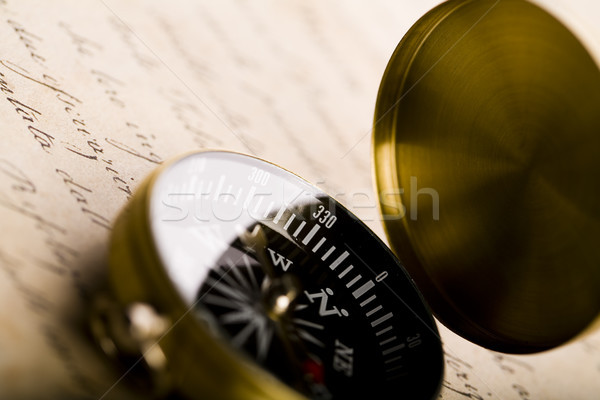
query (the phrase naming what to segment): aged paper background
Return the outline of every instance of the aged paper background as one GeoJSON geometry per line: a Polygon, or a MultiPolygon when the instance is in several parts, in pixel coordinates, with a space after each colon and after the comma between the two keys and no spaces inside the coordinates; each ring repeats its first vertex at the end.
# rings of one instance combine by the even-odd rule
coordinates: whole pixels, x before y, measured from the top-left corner
{"type": "MultiPolygon", "coordinates": [[[[377,87],[390,54],[406,30],[438,1],[329,1],[238,1],[158,2],[102,0],[52,2],[0,0],[0,133],[0,395],[1,399],[136,398],[121,385],[110,389],[118,377],[85,336],[86,306],[105,273],[106,246],[112,221],[145,175],[162,161],[187,150],[211,147],[250,153],[290,169],[336,197],[382,236],[371,179],[370,131],[377,87]]],[[[600,391],[600,334],[541,355],[521,357],[496,354],[469,344],[440,326],[446,350],[446,377],[440,399],[595,399],[600,391]]],[[[598,7],[584,0],[571,7],[565,2],[549,2],[554,9],[573,11],[569,18],[584,27],[595,26],[587,10],[598,7]]]]}

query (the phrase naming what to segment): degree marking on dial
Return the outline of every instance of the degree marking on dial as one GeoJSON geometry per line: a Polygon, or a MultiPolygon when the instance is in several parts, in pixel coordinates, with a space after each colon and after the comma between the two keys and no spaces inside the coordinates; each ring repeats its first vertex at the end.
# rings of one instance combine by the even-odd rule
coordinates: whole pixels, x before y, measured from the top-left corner
{"type": "Polygon", "coordinates": [[[196,192],[197,182],[198,176],[196,175],[192,175],[190,179],[189,178],[190,192],[194,193],[196,192]]]}
{"type": "Polygon", "coordinates": [[[314,322],[303,320],[305,319],[295,318],[292,321],[297,324],[309,327],[316,329],[322,330],[324,329],[324,325],[314,323],[314,322]]]}
{"type": "MultiPolygon", "coordinates": [[[[232,195],[233,195],[232,191],[233,187],[232,185],[229,185],[225,194],[232,195]]],[[[223,201],[224,203],[228,203],[230,198],[230,196],[224,196],[223,201]]]]}
{"type": "Polygon", "coordinates": [[[277,213],[274,219],[273,218],[273,223],[278,224],[280,220],[284,213],[286,209],[286,206],[284,205],[283,204],[277,213]]]}
{"type": "Polygon", "coordinates": [[[381,330],[376,333],[376,336],[380,336],[390,331],[391,329],[392,331],[392,327],[391,325],[381,330]]]}
{"type": "Polygon", "coordinates": [[[386,373],[390,373],[400,369],[404,367],[404,365],[400,365],[396,366],[386,370],[386,373]]]}
{"type": "Polygon", "coordinates": [[[390,364],[403,358],[401,357],[403,356],[398,356],[393,358],[392,358],[385,361],[383,362],[386,364],[390,364]]]}
{"type": "Polygon", "coordinates": [[[287,231],[289,227],[295,218],[297,216],[294,214],[292,214],[287,221],[284,226],[283,229],[287,231]]]}
{"type": "Polygon", "coordinates": [[[243,205],[243,209],[248,209],[249,205],[251,201],[255,196],[255,195],[257,188],[256,186],[251,186],[247,196],[246,197],[246,198],[243,205]]]}
{"type": "Polygon", "coordinates": [[[306,222],[304,221],[302,221],[298,228],[294,231],[293,236],[294,237],[298,237],[298,236],[306,224],[306,222]]]}
{"type": "Polygon", "coordinates": [[[237,196],[235,198],[234,205],[236,205],[238,204],[240,199],[241,199],[243,191],[243,188],[240,188],[238,191],[237,196]]]}
{"type": "Polygon", "coordinates": [[[331,262],[330,268],[331,270],[335,270],[348,256],[349,255],[348,251],[344,251],[332,264],[331,262]]]}
{"type": "Polygon", "coordinates": [[[351,287],[363,277],[361,275],[357,275],[356,277],[351,280],[351,281],[346,284],[346,287],[349,288],[351,287]]]}
{"type": "Polygon", "coordinates": [[[257,214],[260,206],[261,205],[264,198],[261,196],[260,196],[257,201],[255,207],[254,207],[252,212],[255,216],[257,214]]]}
{"type": "Polygon", "coordinates": [[[383,308],[380,304],[379,306],[378,306],[366,313],[366,317],[369,317],[375,313],[383,308]]]}
{"type": "Polygon", "coordinates": [[[353,265],[349,265],[346,269],[339,274],[338,277],[340,279],[342,278],[347,274],[353,269],[353,265]]]}
{"type": "Polygon", "coordinates": [[[371,280],[369,280],[357,289],[352,293],[355,298],[357,299],[363,295],[375,286],[374,282],[371,280]]]}
{"type": "Polygon", "coordinates": [[[317,252],[318,250],[326,240],[326,238],[322,237],[319,242],[314,246],[312,250],[313,252],[317,252]]]}
{"type": "Polygon", "coordinates": [[[263,218],[267,218],[271,211],[274,205],[274,201],[270,202],[264,214],[263,213],[263,218]]]}
{"type": "MultiPolygon", "coordinates": [[[[196,187],[195,194],[201,195],[203,194],[202,189],[204,185],[204,180],[201,180],[199,183],[199,187],[197,184],[196,187]]],[[[172,190],[170,185],[169,188],[169,192],[172,193],[172,190]]]]}
{"type": "MultiPolygon", "coordinates": [[[[210,195],[211,191],[212,191],[213,181],[209,181],[208,183],[208,187],[207,187],[205,192],[202,192],[200,193],[201,195],[204,194],[210,195]]],[[[202,184],[200,188],[202,191],[202,184]]],[[[201,182],[204,183],[204,182],[205,181],[201,182]]]]}
{"type": "Polygon", "coordinates": [[[383,351],[382,354],[385,356],[402,349],[405,347],[405,344],[403,343],[400,344],[383,351]]]}
{"type": "Polygon", "coordinates": [[[334,252],[336,248],[335,246],[331,246],[331,248],[321,257],[322,261],[324,261],[334,252]]]}
{"type": "Polygon", "coordinates": [[[225,175],[221,175],[218,182],[217,187],[214,194],[213,199],[214,201],[218,200],[222,190],[222,187],[224,183],[225,179],[225,175]]]}
{"type": "Polygon", "coordinates": [[[360,307],[365,307],[367,304],[376,299],[376,295],[373,295],[371,296],[362,302],[360,303],[360,307]]]}
{"type": "Polygon", "coordinates": [[[320,225],[316,224],[318,225],[314,225],[313,227],[305,237],[302,241],[302,242],[304,245],[308,245],[316,233],[320,228],[320,225]]]}
{"type": "Polygon", "coordinates": [[[380,324],[393,317],[393,313],[390,312],[381,317],[371,323],[371,326],[374,327],[380,324]]]}
{"type": "MultiPolygon", "coordinates": [[[[200,196],[203,196],[210,193],[211,192],[204,192],[203,189],[205,182],[204,180],[201,180],[199,185],[194,193],[200,196]]],[[[176,186],[169,186],[169,192],[172,193],[177,189],[176,186]]]]}
{"type": "Polygon", "coordinates": [[[187,193],[192,193],[193,191],[193,187],[191,183],[192,182],[184,182],[182,185],[181,190],[182,188],[182,192],[187,193]]]}
{"type": "Polygon", "coordinates": [[[397,339],[397,336],[394,336],[390,338],[380,342],[379,345],[382,346],[386,345],[387,344],[392,342],[397,339]]]}

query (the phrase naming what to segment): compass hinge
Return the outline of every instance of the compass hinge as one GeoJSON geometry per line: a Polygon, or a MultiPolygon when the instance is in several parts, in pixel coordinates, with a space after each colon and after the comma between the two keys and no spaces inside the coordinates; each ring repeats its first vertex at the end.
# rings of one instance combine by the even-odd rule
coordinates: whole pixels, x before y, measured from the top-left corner
{"type": "Polygon", "coordinates": [[[124,307],[111,297],[104,295],[96,299],[90,322],[92,333],[101,348],[106,355],[119,361],[123,368],[128,381],[149,391],[152,396],[162,398],[172,390],[172,382],[169,372],[167,359],[159,342],[170,329],[172,325],[169,318],[157,312],[155,308],[149,304],[141,302],[132,303],[124,307]]]}

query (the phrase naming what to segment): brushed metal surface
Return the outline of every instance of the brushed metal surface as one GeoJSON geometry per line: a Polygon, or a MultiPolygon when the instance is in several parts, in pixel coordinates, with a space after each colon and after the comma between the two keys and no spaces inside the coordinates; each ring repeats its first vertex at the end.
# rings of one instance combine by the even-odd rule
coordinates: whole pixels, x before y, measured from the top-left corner
{"type": "Polygon", "coordinates": [[[558,345],[574,337],[596,318],[600,308],[600,70],[586,49],[562,23],[538,6],[522,0],[461,0],[445,2],[426,15],[407,33],[393,55],[382,80],[376,108],[373,139],[376,182],[390,245],[409,270],[438,318],[451,329],[474,342],[496,350],[519,353],[541,351],[558,345]]]}

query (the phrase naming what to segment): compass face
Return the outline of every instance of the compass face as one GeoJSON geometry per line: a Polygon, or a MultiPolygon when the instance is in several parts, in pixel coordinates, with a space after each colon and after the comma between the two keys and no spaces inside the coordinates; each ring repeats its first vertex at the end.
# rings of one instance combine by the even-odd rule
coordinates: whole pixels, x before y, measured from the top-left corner
{"type": "Polygon", "coordinates": [[[225,152],[203,152],[188,156],[167,167],[154,183],[150,203],[151,231],[161,262],[183,301],[214,335],[241,352],[293,388],[313,399],[338,399],[365,396],[382,399],[431,399],[437,394],[442,374],[442,352],[438,332],[430,313],[400,263],[373,233],[337,202],[296,176],[276,166],[248,156],[225,152]]]}

